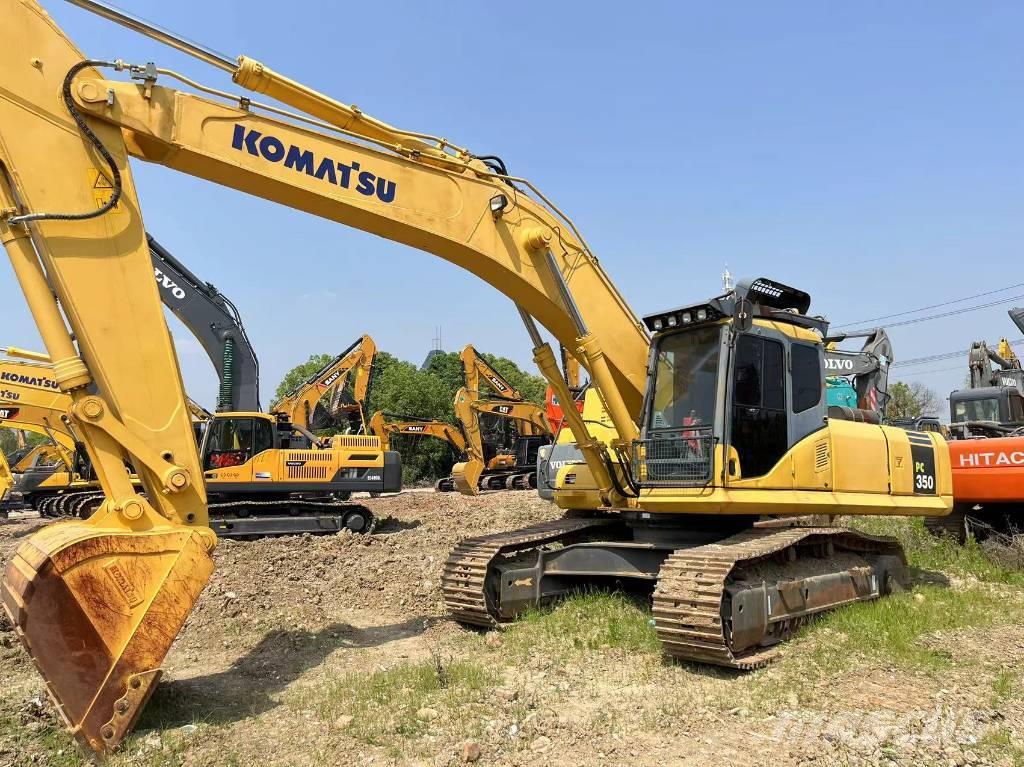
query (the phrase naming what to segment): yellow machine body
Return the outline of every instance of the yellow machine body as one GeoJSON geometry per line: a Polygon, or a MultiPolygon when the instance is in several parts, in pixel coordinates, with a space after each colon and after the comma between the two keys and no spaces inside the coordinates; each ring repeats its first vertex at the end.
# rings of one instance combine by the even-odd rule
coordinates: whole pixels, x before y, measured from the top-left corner
{"type": "MultiPolygon", "coordinates": [[[[935,432],[912,432],[899,428],[825,417],[818,429],[792,444],[771,468],[761,475],[745,477],[737,451],[715,444],[708,481],[695,488],[645,488],[627,504],[630,508],[653,513],[780,515],[945,515],[952,507],[952,478],[948,444],[935,432]],[[918,486],[914,446],[933,462],[934,485],[923,495],[918,486]]],[[[596,502],[596,483],[584,465],[569,465],[558,471],[556,501],[566,509],[596,502]]],[[[755,334],[763,329],[810,346],[821,347],[820,336],[807,329],[783,322],[758,319],[753,322],[755,334]]],[[[653,389],[651,406],[657,409],[670,405],[675,394],[667,387],[653,389]]],[[[600,433],[609,443],[614,442],[613,427],[605,426],[600,433]]],[[[591,399],[590,418],[602,422],[596,403],[591,399]]],[[[638,473],[641,484],[646,478],[642,460],[638,473]]],[[[584,417],[589,419],[585,400],[584,417]]]]}
{"type": "MultiPolygon", "coordinates": [[[[34,0],[0,0],[0,234],[49,356],[57,385],[71,400],[69,417],[88,452],[107,499],[89,520],[54,523],[25,540],[5,572],[0,598],[69,727],[91,749],[108,752],[124,738],[159,678],[159,666],[212,571],[216,537],[210,529],[201,462],[175,352],[158,295],[128,156],[210,181],[432,253],[475,274],[515,302],[533,342],[535,360],[562,403],[573,400],[552,351],[536,327],[538,322],[585,367],[617,432],[611,448],[624,454],[636,442],[646,386],[650,335],[609,279],[573,222],[530,183],[443,139],[390,126],[245,57],[233,62],[205,53],[199,57],[231,72],[234,83],[299,113],[271,115],[257,100],[192,94],[157,84],[177,77],[169,70],[136,65],[124,76],[121,63],[88,61],[34,0]],[[146,495],[135,491],[127,466],[136,467],[146,495]]],[[[605,461],[606,450],[573,407],[564,410],[602,506],[622,510],[727,511],[764,506],[737,500],[733,505],[700,497],[786,498],[778,513],[810,513],[825,505],[838,513],[862,513],[892,503],[906,513],[925,513],[916,497],[885,493],[859,469],[839,466],[839,460],[855,459],[853,437],[838,427],[826,441],[830,489],[794,489],[814,472],[816,444],[790,451],[799,458],[770,473],[784,488],[732,486],[743,474],[697,491],[646,490],[631,499],[605,461]]],[[[880,453],[876,437],[856,438],[891,468],[895,488],[904,487],[899,446],[880,453]]],[[[728,456],[717,456],[714,471],[728,470],[728,456]]]]}

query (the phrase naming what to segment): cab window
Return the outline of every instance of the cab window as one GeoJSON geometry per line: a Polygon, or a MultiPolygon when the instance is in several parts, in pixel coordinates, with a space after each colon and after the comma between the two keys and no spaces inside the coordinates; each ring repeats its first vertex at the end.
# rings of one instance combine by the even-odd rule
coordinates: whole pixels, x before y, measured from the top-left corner
{"type": "Polygon", "coordinates": [[[721,341],[721,327],[709,326],[667,335],[659,341],[653,396],[651,400],[648,427],[657,430],[699,426],[711,427],[715,421],[719,358],[721,341]]]}
{"type": "Polygon", "coordinates": [[[793,344],[791,348],[792,362],[792,409],[794,413],[800,413],[820,404],[823,385],[819,349],[815,346],[803,344],[793,344]]]}
{"type": "Polygon", "coordinates": [[[253,456],[253,418],[226,418],[214,420],[208,428],[209,433],[204,464],[205,469],[215,469],[241,465],[253,456]]]}

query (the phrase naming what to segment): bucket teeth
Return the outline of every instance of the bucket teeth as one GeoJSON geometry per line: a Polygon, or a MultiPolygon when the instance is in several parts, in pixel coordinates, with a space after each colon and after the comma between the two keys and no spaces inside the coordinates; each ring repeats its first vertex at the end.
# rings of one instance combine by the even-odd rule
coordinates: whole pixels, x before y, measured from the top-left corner
{"type": "Polygon", "coordinates": [[[51,696],[68,727],[82,744],[97,752],[111,752],[129,731],[159,681],[161,663],[208,580],[214,566],[203,537],[191,528],[167,527],[141,532],[124,532],[95,527],[85,522],[69,521],[47,526],[23,543],[8,566],[0,592],[0,599],[21,640],[45,680],[51,696]]]}

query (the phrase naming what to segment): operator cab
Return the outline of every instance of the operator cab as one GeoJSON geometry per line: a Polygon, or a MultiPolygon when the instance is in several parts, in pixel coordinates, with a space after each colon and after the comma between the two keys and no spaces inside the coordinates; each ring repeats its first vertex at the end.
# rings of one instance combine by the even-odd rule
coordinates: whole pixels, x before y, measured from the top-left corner
{"type": "Polygon", "coordinates": [[[997,435],[1003,433],[1009,433],[1018,428],[1024,427],[1024,396],[1016,385],[984,387],[954,391],[950,396],[951,430],[960,437],[997,435]]]}
{"type": "Polygon", "coordinates": [[[809,294],[769,279],[740,282],[735,290],[695,306],[683,307],[645,317],[644,322],[654,334],[648,368],[649,376],[639,439],[634,448],[635,479],[641,487],[707,485],[720,478],[714,476],[716,454],[727,456],[724,479],[745,479],[766,475],[795,443],[826,425],[829,413],[824,391],[825,370],[821,340],[827,329],[827,320],[806,315],[811,300],[809,294]]]}
{"type": "Polygon", "coordinates": [[[320,447],[321,443],[315,436],[291,423],[280,414],[244,413],[217,413],[206,427],[201,450],[204,471],[226,468],[243,465],[263,451],[274,449],[308,449],[314,446],[320,447]]]}

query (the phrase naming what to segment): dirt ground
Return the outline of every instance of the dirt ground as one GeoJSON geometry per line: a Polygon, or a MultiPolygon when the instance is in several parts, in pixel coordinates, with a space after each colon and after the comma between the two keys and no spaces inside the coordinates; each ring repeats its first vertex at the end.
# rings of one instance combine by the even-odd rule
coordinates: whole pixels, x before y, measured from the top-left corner
{"type": "MultiPolygon", "coordinates": [[[[530,492],[464,498],[454,494],[414,493],[368,501],[383,522],[375,536],[296,537],[248,542],[223,541],[216,552],[216,572],[167,659],[165,677],[136,731],[110,763],[149,765],[450,765],[472,762],[489,765],[1020,765],[1024,715],[1018,670],[1024,667],[1024,628],[1017,622],[927,632],[920,642],[942,662],[937,667],[908,665],[881,657],[832,658],[830,646],[843,647],[834,627],[815,625],[789,646],[775,666],[750,674],[665,662],[652,647],[585,619],[552,623],[544,616],[501,633],[479,634],[446,619],[439,589],[440,569],[449,550],[461,537],[531,524],[559,513],[530,492]]],[[[70,765],[83,760],[57,724],[40,679],[6,624],[0,627],[0,765],[70,765]]],[[[22,538],[43,523],[22,520],[0,523],[0,559],[6,562],[22,538]]],[[[1024,602],[1021,588],[1000,584],[996,597],[1018,607],[1024,602]]]]}

